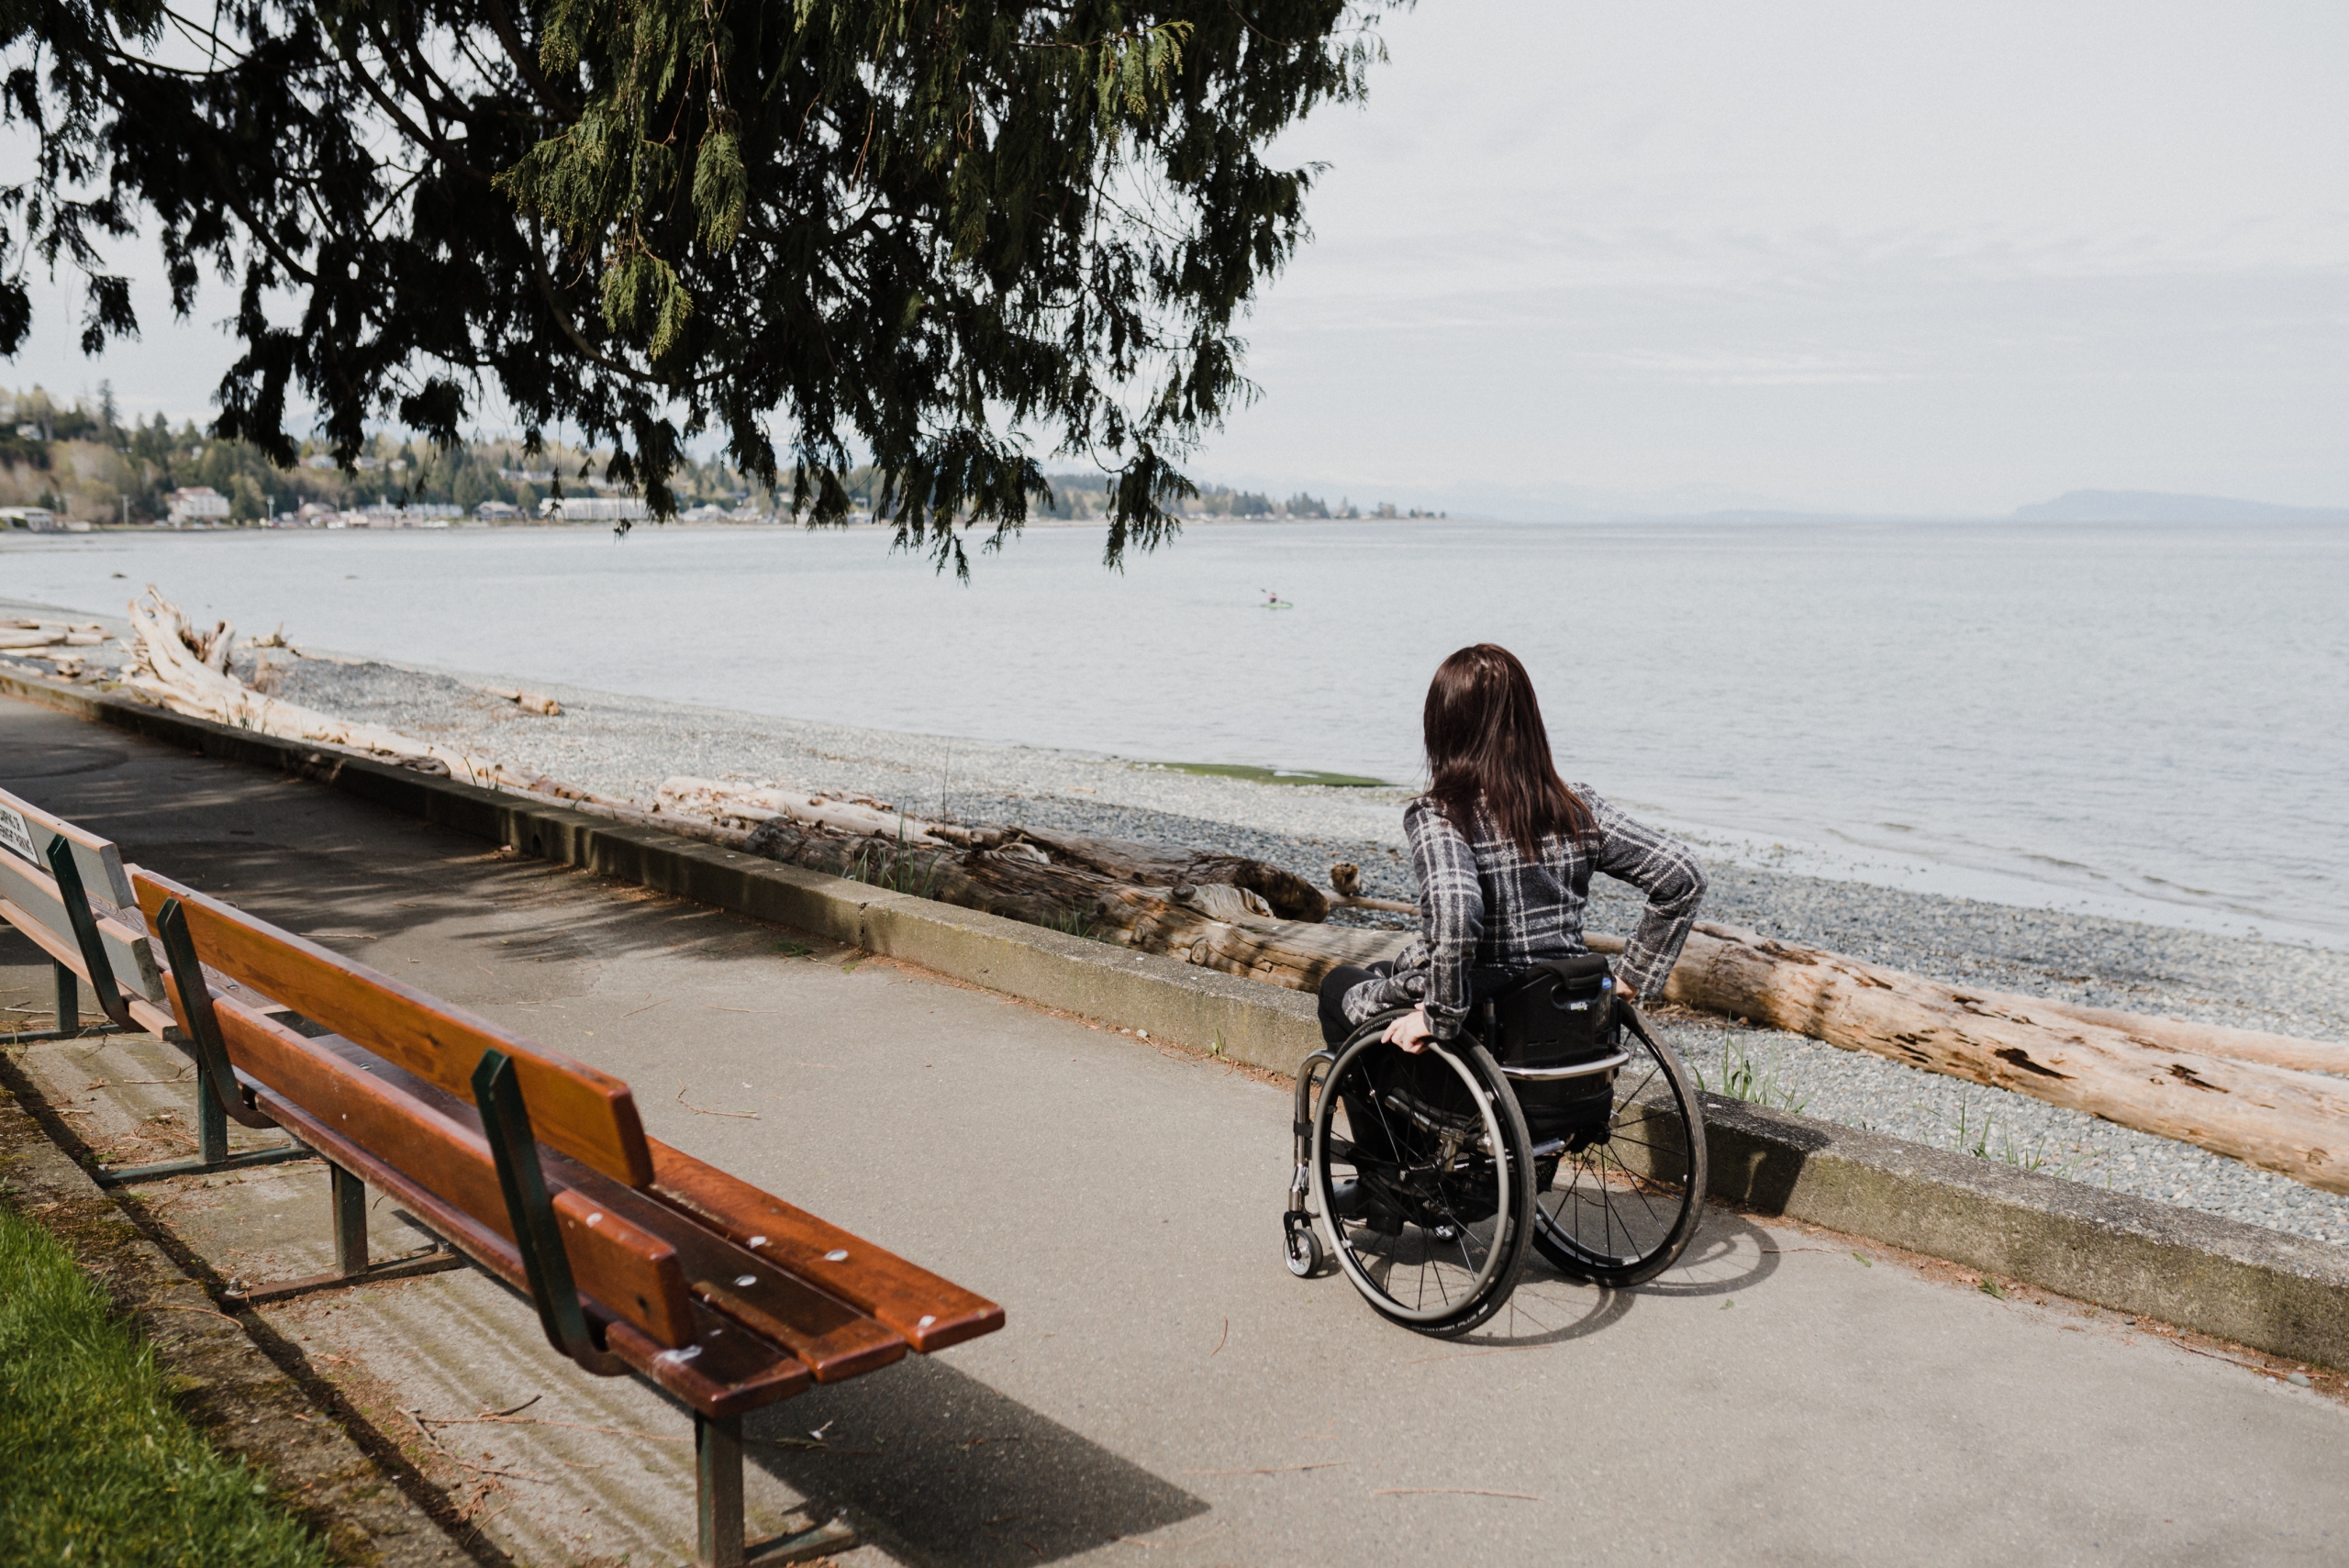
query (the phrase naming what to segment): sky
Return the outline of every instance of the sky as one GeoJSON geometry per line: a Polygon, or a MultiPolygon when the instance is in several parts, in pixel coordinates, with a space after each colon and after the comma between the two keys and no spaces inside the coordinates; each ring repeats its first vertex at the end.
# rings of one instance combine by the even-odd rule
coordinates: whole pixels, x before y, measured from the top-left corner
{"type": "MultiPolygon", "coordinates": [[[[2349,504],[2349,7],[2332,0],[2173,4],[1661,0],[1427,0],[1383,25],[1389,53],[1364,106],[1324,109],[1276,145],[1276,158],[1329,165],[1308,206],[1316,239],[1263,294],[1242,330],[1260,398],[1206,442],[1191,471],[1220,481],[1517,518],[1747,507],[1993,517],[2075,488],[2176,491],[2310,506],[2349,504]]],[[[215,286],[188,324],[169,321],[151,254],[130,255],[146,338],[83,360],[65,291],[36,290],[41,322],[8,377],[71,393],[109,376],[126,407],[202,418],[232,348],[215,325],[233,301],[215,286]]]]}

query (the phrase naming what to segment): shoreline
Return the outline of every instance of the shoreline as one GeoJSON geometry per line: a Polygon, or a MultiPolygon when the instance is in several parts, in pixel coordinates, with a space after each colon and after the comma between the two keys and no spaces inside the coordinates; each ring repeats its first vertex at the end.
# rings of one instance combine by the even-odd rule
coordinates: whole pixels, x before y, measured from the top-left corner
{"type": "MultiPolygon", "coordinates": [[[[300,636],[421,668],[555,680],[750,712],[1182,762],[1264,764],[1407,780],[1417,763],[1403,710],[1334,665],[1302,672],[1341,683],[1344,697],[1292,714],[1280,691],[1247,677],[1201,708],[1186,662],[1145,651],[1197,638],[1210,666],[1239,657],[1308,658],[1342,647],[1382,684],[1425,677],[1355,643],[1348,595],[1365,592],[1344,540],[1386,540],[1414,562],[1463,532],[1503,538],[1482,524],[1423,530],[1409,523],[1396,530],[1209,528],[1163,585],[1098,584],[1082,531],[1043,535],[1019,571],[983,571],[978,598],[890,550],[887,531],[867,528],[830,539],[794,528],[692,525],[640,559],[595,523],[521,534],[473,529],[335,543],[253,529],[242,551],[155,533],[38,544],[16,535],[17,596],[105,615],[149,578],[170,584],[193,611],[229,613],[256,631],[295,611],[300,636]],[[1264,614],[1262,582],[1332,572],[1293,616],[1264,614]],[[539,577],[574,601],[500,604],[501,584],[539,577]],[[1052,644],[1063,633],[1098,645],[1102,683],[1052,644]],[[788,615],[769,590],[804,575],[815,600],[788,615]],[[932,638],[962,651],[925,666],[932,638]]],[[[1875,676],[1848,670],[1776,724],[1757,727],[1755,700],[1722,706],[1700,666],[1675,670],[1694,684],[1658,745],[1615,724],[1582,741],[1581,778],[1717,862],[1991,903],[2349,951],[2338,851],[2304,826],[2329,817],[2318,782],[2329,762],[2349,763],[2337,734],[2258,753],[2278,781],[2266,790],[2241,768],[2197,762],[2210,729],[2169,738],[2149,770],[2111,771],[2124,752],[2087,743],[2095,726],[2025,703],[2039,729],[1973,734],[1981,702],[1955,716],[1994,776],[1982,792],[1963,785],[1967,758],[1937,754],[1951,737],[1857,695],[1875,676]],[[2210,829],[2151,830],[2177,800],[2209,807],[2210,829]],[[2185,793],[2162,789],[2157,773],[2196,768],[2185,793]]],[[[1739,637],[1782,638],[1789,670],[1852,655],[1768,615],[1739,637]]],[[[2108,727],[2145,697],[2142,684],[2106,681],[2108,727]]],[[[1615,673],[1603,708],[1623,703],[1620,651],[1599,661],[1615,673]]],[[[1958,568],[1982,553],[1978,544],[1925,557],[1958,568]]],[[[2303,725],[2325,731],[2321,702],[2295,708],[2303,725]]],[[[2274,666],[2320,680],[2303,656],[2274,666]]]]}
{"type": "MultiPolygon", "coordinates": [[[[1398,823],[1409,790],[1269,784],[1198,773],[1101,754],[831,725],[538,682],[563,705],[559,717],[530,716],[480,688],[505,683],[494,675],[272,652],[286,700],[484,753],[604,794],[650,800],[661,780],[680,773],[790,784],[872,795],[924,815],[1030,825],[1239,853],[1283,865],[1322,884],[1336,860],[1361,864],[1365,893],[1405,900],[1416,896],[1398,823]]],[[[1711,883],[1702,917],[1961,984],[2319,1039],[2349,1040],[2349,967],[2335,951],[2261,939],[1916,892],[1720,860],[1697,844],[1711,883]]],[[[1757,1102],[2349,1246],[2349,1199],[2006,1091],[1987,1089],[1809,1040],[1673,1009],[1664,1019],[1675,1043],[1716,1091],[1742,1066],[1757,1102]]],[[[1592,888],[1591,929],[1624,933],[1637,917],[1637,895],[1607,882],[1592,888]]],[[[1407,917],[1361,916],[1360,923],[1405,928],[1407,917]]]]}

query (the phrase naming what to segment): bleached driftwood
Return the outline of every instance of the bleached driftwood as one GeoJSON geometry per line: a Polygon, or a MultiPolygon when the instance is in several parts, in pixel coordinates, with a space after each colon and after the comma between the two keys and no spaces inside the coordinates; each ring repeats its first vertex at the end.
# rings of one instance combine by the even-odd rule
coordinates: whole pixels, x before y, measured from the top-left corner
{"type": "MultiPolygon", "coordinates": [[[[2349,1192],[2349,1084],[2313,1073],[2183,1049],[2073,1016],[2032,999],[1949,986],[1842,955],[1776,941],[1735,928],[1700,923],[1667,982],[1665,998],[1704,1010],[1724,1013],[2092,1114],[2121,1125],[2188,1142],[2330,1191],[2349,1192]]],[[[1620,951],[1620,940],[1593,936],[1593,951],[1620,951]]]]}
{"type": "MultiPolygon", "coordinates": [[[[1295,873],[1248,857],[1181,850],[1122,840],[1022,828],[944,824],[903,815],[886,803],[862,796],[841,796],[774,785],[757,786],[682,775],[664,782],[658,791],[661,811],[693,814],[749,826],[783,819],[806,827],[877,839],[909,849],[986,851],[1054,867],[1084,871],[1112,884],[1150,887],[1220,886],[1240,890],[1258,916],[1314,923],[1327,918],[1328,898],[1295,873]]],[[[1073,883],[1071,914],[1084,895],[1073,883]]]]}
{"type": "Polygon", "coordinates": [[[234,642],[234,628],[225,620],[207,633],[192,628],[180,610],[150,584],[144,596],[128,606],[133,630],[133,662],[122,684],[177,711],[231,727],[349,749],[477,784],[529,788],[530,780],[490,760],[410,738],[383,727],[351,722],[268,696],[226,673],[234,642]]]}
{"type": "Polygon", "coordinates": [[[1993,993],[1988,995],[2003,1006],[2034,1009],[2119,1031],[2145,1045],[2194,1051],[2302,1072],[2349,1076],[2349,1045],[2298,1038],[2127,1011],[1993,993]]]}
{"type": "Polygon", "coordinates": [[[522,689],[484,687],[485,694],[514,703],[522,711],[540,716],[552,717],[560,716],[562,710],[558,700],[547,695],[522,689]]]}
{"type": "Polygon", "coordinates": [[[781,818],[853,836],[876,836],[917,846],[968,845],[974,837],[967,830],[956,830],[898,813],[885,804],[866,797],[849,797],[778,786],[751,786],[682,774],[664,781],[657,791],[658,805],[662,813],[699,816],[753,828],[781,818]]]}

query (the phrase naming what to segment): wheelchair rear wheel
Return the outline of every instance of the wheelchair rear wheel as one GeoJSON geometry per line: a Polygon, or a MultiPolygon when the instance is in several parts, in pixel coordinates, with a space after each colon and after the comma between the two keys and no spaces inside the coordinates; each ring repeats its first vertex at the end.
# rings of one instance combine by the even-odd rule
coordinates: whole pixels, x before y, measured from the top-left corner
{"type": "Polygon", "coordinates": [[[1313,1108],[1308,1164],[1312,1195],[1327,1228],[1336,1262],[1373,1307],[1389,1319],[1426,1334],[1448,1336],[1469,1331],[1498,1311],[1517,1282],[1532,1229],[1532,1163],[1524,1122],[1514,1095],[1484,1047],[1466,1038],[1410,1055],[1382,1040],[1392,1014],[1364,1024],[1337,1053],[1313,1108]],[[1341,1215],[1340,1194],[1353,1195],[1341,1215]]]}
{"type": "Polygon", "coordinates": [[[1697,1229],[1709,1173],[1702,1112],[1692,1077],[1667,1043],[1656,1037],[1637,1011],[1625,1005],[1620,1048],[1629,1060],[1614,1071],[1612,1109],[1603,1134],[1581,1145],[1536,1151],[1533,1244],[1548,1262],[1570,1276],[1620,1289],[1652,1280],[1677,1261],[1697,1229]]]}

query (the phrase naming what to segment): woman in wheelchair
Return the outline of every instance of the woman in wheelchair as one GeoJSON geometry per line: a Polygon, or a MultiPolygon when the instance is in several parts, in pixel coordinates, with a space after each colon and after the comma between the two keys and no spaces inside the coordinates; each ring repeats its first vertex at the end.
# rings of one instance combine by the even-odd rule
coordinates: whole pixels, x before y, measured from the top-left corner
{"type": "Polygon", "coordinates": [[[1486,1319],[1508,1296],[1529,1243],[1565,1273],[1613,1285],[1636,1284],[1667,1268],[1686,1244],[1703,1188],[1703,1135],[1693,1085],[1631,1004],[1660,993],[1706,892],[1703,873],[1687,848],[1559,776],[1530,676],[1506,649],[1484,643],[1456,651],[1435,673],[1423,712],[1431,788],[1406,808],[1405,827],[1420,890],[1421,930],[1391,963],[1336,969],[1319,990],[1326,1047],[1299,1075],[1299,1153],[1287,1229],[1291,1270],[1317,1273],[1321,1262],[1306,1200],[1317,1199],[1339,1263],[1377,1309],[1422,1331],[1457,1333],[1486,1319]],[[1586,948],[1582,920],[1594,872],[1631,884],[1647,895],[1644,911],[1613,970],[1586,948]]]}

